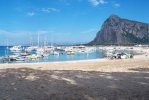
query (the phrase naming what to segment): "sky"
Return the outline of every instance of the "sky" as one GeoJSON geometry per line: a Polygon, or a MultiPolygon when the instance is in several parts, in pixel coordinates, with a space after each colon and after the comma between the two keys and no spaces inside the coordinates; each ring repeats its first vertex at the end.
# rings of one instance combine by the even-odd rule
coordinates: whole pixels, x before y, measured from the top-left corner
{"type": "Polygon", "coordinates": [[[103,23],[111,14],[115,14],[123,18],[134,20],[142,22],[149,23],[149,0],[0,0],[0,45],[4,45],[9,44],[9,45],[22,44],[26,44],[35,43],[38,41],[38,37],[39,35],[39,40],[41,44],[44,41],[51,43],[63,44],[64,43],[85,43],[89,42],[94,39],[97,33],[100,29],[103,23]]]}

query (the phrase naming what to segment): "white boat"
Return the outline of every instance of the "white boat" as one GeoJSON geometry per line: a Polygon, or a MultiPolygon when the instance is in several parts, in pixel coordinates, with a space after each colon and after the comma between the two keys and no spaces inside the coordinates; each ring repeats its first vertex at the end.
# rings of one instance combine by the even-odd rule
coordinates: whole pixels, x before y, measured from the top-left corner
{"type": "Polygon", "coordinates": [[[86,47],[82,45],[78,45],[80,46],[73,46],[73,49],[86,50],[86,47]]]}
{"type": "Polygon", "coordinates": [[[9,58],[15,58],[19,57],[19,55],[10,55],[9,58]]]}
{"type": "Polygon", "coordinates": [[[34,54],[26,56],[27,59],[38,59],[42,57],[42,56],[37,54],[34,54]]]}
{"type": "Polygon", "coordinates": [[[64,51],[66,52],[69,51],[73,51],[74,50],[73,47],[65,47],[64,51]]]}
{"type": "Polygon", "coordinates": [[[73,51],[74,51],[78,53],[86,53],[86,46],[80,45],[78,46],[73,46],[72,52],[73,51]]]}
{"type": "Polygon", "coordinates": [[[37,54],[44,54],[45,50],[42,48],[38,48],[36,51],[37,54]]]}
{"type": "Polygon", "coordinates": [[[17,56],[16,61],[25,61],[25,58],[23,57],[18,57],[17,56]]]}
{"type": "Polygon", "coordinates": [[[51,54],[52,55],[59,55],[60,53],[56,51],[52,51],[51,54]]]}
{"type": "Polygon", "coordinates": [[[53,46],[46,46],[43,48],[47,51],[51,51],[55,50],[55,47],[53,46]]]}
{"type": "Polygon", "coordinates": [[[41,56],[46,57],[50,56],[49,55],[48,53],[45,53],[41,56]]]}
{"type": "Polygon", "coordinates": [[[10,51],[15,52],[20,52],[22,49],[20,45],[16,46],[14,46],[10,48],[10,51]]]}
{"type": "Polygon", "coordinates": [[[29,46],[31,47],[27,47],[25,50],[29,52],[32,51],[34,51],[39,47],[35,46],[29,46]]]}
{"type": "Polygon", "coordinates": [[[69,50],[71,51],[67,51],[66,54],[69,55],[75,55],[75,51],[69,50]]]}

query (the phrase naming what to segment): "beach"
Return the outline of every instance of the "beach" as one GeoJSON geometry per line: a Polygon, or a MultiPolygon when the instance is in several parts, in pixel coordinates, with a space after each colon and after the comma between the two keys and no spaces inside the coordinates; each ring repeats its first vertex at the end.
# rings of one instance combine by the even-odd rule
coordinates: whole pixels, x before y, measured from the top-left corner
{"type": "Polygon", "coordinates": [[[28,64],[30,63],[24,64],[0,64],[0,96],[1,100],[147,100],[149,97],[149,60],[146,58],[137,57],[132,59],[124,59],[114,60],[104,59],[88,60],[76,61],[58,62],[34,63],[28,64]]]}
{"type": "Polygon", "coordinates": [[[146,10],[149,9],[149,0],[135,0],[137,1],[129,0],[1,0],[0,3],[0,100],[149,100],[149,15],[146,10]]]}
{"type": "Polygon", "coordinates": [[[121,51],[127,50],[132,51],[133,49],[134,56],[132,59],[128,58],[129,59],[113,59],[105,58],[85,60],[62,61],[60,62],[57,61],[53,62],[49,62],[27,63],[10,63],[0,64],[0,98],[3,100],[147,100],[149,97],[148,93],[149,91],[149,48],[143,47],[128,47],[116,46],[118,47],[103,47],[98,49],[108,51],[115,49],[121,51]]]}

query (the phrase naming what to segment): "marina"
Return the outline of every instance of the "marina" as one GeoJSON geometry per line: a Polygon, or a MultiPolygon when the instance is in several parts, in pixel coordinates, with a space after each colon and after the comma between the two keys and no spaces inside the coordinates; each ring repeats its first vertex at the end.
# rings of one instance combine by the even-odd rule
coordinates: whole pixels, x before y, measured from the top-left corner
{"type": "Polygon", "coordinates": [[[102,51],[103,50],[97,50],[97,48],[95,47],[77,46],[45,46],[41,47],[35,46],[13,46],[9,47],[5,46],[1,46],[0,49],[0,62],[3,63],[28,63],[43,62],[47,62],[64,61],[81,60],[97,59],[105,57],[102,51]]]}
{"type": "Polygon", "coordinates": [[[149,15],[147,11],[149,8],[149,0],[74,0],[0,0],[0,100],[149,100],[149,15]]]}
{"type": "Polygon", "coordinates": [[[143,48],[145,47],[132,46],[128,47],[130,46],[85,46],[81,45],[77,46],[40,46],[42,47],[36,46],[23,46],[17,45],[19,46],[1,46],[0,49],[0,63],[28,63],[47,62],[54,62],[73,61],[83,60],[102,59],[104,58],[109,59],[131,59],[138,56],[139,55],[143,55],[148,51],[146,51],[148,47],[147,46],[144,50],[143,48]],[[142,51],[143,50],[145,51],[142,51]]]}

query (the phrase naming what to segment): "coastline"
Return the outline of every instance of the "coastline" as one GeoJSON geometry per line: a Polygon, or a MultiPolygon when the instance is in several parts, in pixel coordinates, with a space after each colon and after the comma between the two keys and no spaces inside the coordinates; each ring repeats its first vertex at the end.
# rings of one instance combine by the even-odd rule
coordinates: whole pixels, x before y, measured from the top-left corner
{"type": "MultiPolygon", "coordinates": [[[[111,66],[108,64],[116,62],[119,63],[121,62],[122,63],[125,65],[125,63],[134,62],[140,62],[141,64],[141,60],[143,65],[143,62],[149,61],[149,52],[148,48],[140,47],[133,47],[133,48],[133,52],[135,52],[136,53],[132,59],[115,59],[111,60],[107,58],[90,59],[82,60],[78,60],[64,61],[60,61],[48,62],[44,62],[28,63],[8,63],[0,64],[0,69],[11,68],[21,68],[25,67],[37,69],[40,67],[40,69],[51,70],[66,70],[71,68],[70,67],[72,67],[71,69],[74,70],[72,66],[74,66],[78,66],[81,64],[81,66],[85,66],[88,67],[87,64],[91,64],[92,65],[100,63],[107,63],[108,66],[111,66]],[[55,66],[60,66],[56,68],[51,67],[54,65],[55,66]],[[62,68],[62,69],[61,69],[61,66],[62,68]],[[62,67],[66,67],[64,68],[62,67]]],[[[107,46],[103,47],[99,47],[100,51],[102,48],[102,50],[106,50],[106,51],[114,49],[112,48],[117,48],[117,49],[122,51],[128,48],[132,48],[132,47],[128,47],[118,46],[117,47],[113,46],[105,47],[107,46]]],[[[75,69],[79,70],[79,68],[80,67],[74,69],[75,71],[75,69]]],[[[86,68],[82,69],[82,70],[86,70],[84,69],[86,68]]]]}
{"type": "Polygon", "coordinates": [[[149,68],[149,59],[143,59],[138,58],[134,59],[122,59],[116,60],[102,59],[86,60],[72,61],[56,62],[49,62],[33,63],[26,63],[10,64],[0,64],[0,70],[5,69],[13,68],[14,69],[26,68],[30,68],[38,70],[75,70],[88,71],[111,72],[129,72],[129,69],[132,68],[149,68]]]}
{"type": "Polygon", "coordinates": [[[114,59],[112,60],[104,58],[103,59],[81,60],[74,61],[52,62],[28,63],[0,64],[0,98],[8,100],[13,100],[11,99],[18,100],[70,100],[68,99],[75,100],[131,100],[144,100],[144,98],[148,98],[149,80],[149,60],[145,53],[137,55],[132,59],[114,59]]]}
{"type": "MultiPolygon", "coordinates": [[[[62,61],[47,62],[43,62],[29,63],[20,63],[22,62],[16,63],[8,63],[0,64],[1,68],[0,66],[0,69],[9,67],[11,66],[12,68],[16,68],[16,66],[18,66],[17,68],[19,68],[19,66],[23,66],[21,67],[26,66],[28,67],[33,66],[31,67],[35,66],[35,70],[37,65],[38,67],[40,66],[44,67],[45,66],[52,68],[52,65],[60,66],[61,67],[68,64],[68,65],[71,64],[69,65],[73,64],[77,64],[74,66],[78,66],[80,62],[81,64],[83,63],[85,67],[86,63],[93,63],[91,64],[98,63],[108,63],[106,64],[113,62],[122,62],[129,61],[127,62],[132,61],[130,62],[136,61],[140,62],[141,61],[148,61],[149,59],[149,50],[148,50],[149,48],[145,47],[136,47],[132,46],[134,47],[122,46],[108,46],[103,47],[99,47],[99,50],[103,50],[107,51],[110,50],[115,49],[123,51],[123,50],[132,48],[134,48],[130,50],[132,50],[136,53],[133,58],[134,59],[119,59],[119,60],[117,59],[111,60],[107,58],[90,59],[82,60],[78,60],[62,61]]],[[[56,69],[59,70],[59,68],[56,69]]],[[[66,67],[65,69],[67,69],[66,67]]]]}

